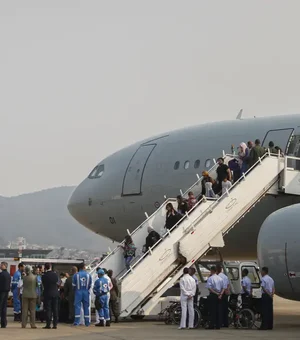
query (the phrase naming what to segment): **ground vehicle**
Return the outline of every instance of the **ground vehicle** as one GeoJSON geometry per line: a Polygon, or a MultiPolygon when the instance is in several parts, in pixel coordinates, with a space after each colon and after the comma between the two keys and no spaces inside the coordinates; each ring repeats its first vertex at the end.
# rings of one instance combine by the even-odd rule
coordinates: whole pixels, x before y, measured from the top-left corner
{"type": "MultiPolygon", "coordinates": [[[[260,327],[261,320],[260,315],[260,300],[261,295],[260,286],[260,275],[258,267],[255,262],[243,262],[233,261],[229,262],[215,261],[197,261],[195,264],[200,280],[199,287],[202,296],[200,298],[198,306],[195,306],[195,327],[201,326],[205,328],[208,324],[208,303],[207,296],[209,292],[205,287],[205,284],[207,277],[202,274],[207,273],[210,267],[217,264],[221,264],[225,273],[226,273],[230,280],[231,286],[231,292],[229,314],[229,323],[238,328],[251,328],[254,326],[258,328],[260,327]],[[238,298],[241,292],[241,274],[243,269],[247,268],[249,272],[248,275],[252,282],[253,296],[249,305],[243,306],[238,298]]],[[[176,302],[167,307],[163,312],[168,315],[165,319],[166,323],[180,324],[181,311],[180,302],[176,302]]]]}

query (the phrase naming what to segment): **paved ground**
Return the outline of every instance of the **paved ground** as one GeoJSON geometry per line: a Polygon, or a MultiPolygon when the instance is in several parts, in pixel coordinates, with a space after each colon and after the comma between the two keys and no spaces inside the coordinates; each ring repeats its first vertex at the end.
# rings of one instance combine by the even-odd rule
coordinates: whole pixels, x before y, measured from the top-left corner
{"type": "MultiPolygon", "coordinates": [[[[186,339],[216,339],[220,340],[231,339],[241,339],[245,340],[256,339],[300,339],[300,303],[292,302],[276,298],[275,309],[275,329],[271,331],[243,330],[229,329],[217,331],[211,331],[200,329],[179,331],[175,325],[168,326],[161,322],[156,321],[134,322],[127,322],[116,324],[112,324],[111,328],[100,328],[92,326],[75,328],[65,325],[59,325],[58,330],[47,330],[39,329],[33,330],[29,328],[22,330],[19,325],[10,321],[7,329],[0,329],[0,339],[11,339],[15,340],[22,339],[42,339],[46,340],[54,339],[77,340],[87,338],[90,340],[98,339],[109,340],[149,340],[154,338],[157,340],[168,339],[173,340],[185,338],[186,339]]],[[[37,323],[38,327],[42,328],[43,324],[37,323]]]]}

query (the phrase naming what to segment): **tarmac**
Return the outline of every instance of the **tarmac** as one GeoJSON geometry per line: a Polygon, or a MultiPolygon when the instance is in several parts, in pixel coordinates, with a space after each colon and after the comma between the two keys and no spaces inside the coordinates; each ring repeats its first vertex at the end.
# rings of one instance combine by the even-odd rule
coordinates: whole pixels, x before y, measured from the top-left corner
{"type": "Polygon", "coordinates": [[[125,322],[121,322],[117,324],[112,323],[111,327],[101,328],[93,326],[87,327],[82,326],[74,327],[67,325],[59,324],[57,330],[45,330],[41,328],[46,324],[37,323],[38,329],[31,329],[29,324],[26,329],[21,329],[21,324],[12,322],[10,316],[8,325],[6,329],[0,329],[0,340],[13,339],[13,340],[26,339],[42,339],[46,340],[55,339],[64,339],[77,340],[85,338],[91,340],[97,339],[110,340],[149,340],[154,338],[157,340],[167,339],[178,340],[183,338],[188,339],[216,339],[220,340],[231,339],[241,339],[245,340],[252,339],[300,339],[300,302],[295,302],[281,299],[276,297],[274,302],[275,310],[275,323],[273,331],[243,330],[230,328],[218,330],[206,330],[201,328],[192,330],[178,330],[177,326],[173,325],[166,325],[161,321],[142,321],[138,322],[134,321],[125,322]]]}

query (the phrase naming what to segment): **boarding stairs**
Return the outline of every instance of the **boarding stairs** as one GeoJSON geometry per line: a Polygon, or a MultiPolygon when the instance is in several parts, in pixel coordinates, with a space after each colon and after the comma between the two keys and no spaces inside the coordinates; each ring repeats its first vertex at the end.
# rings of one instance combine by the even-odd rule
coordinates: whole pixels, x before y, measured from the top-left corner
{"type": "MultiPolygon", "coordinates": [[[[100,263],[91,272],[95,280],[97,268],[112,269],[120,285],[120,305],[121,317],[126,317],[135,314],[142,314],[149,315],[158,302],[161,295],[177,281],[182,274],[182,268],[191,266],[213,248],[219,248],[224,246],[224,237],[267,193],[278,194],[278,189],[282,193],[295,194],[300,195],[300,172],[287,167],[287,156],[283,157],[268,152],[251,168],[223,195],[216,199],[204,198],[175,225],[171,231],[165,232],[161,239],[146,254],[138,253],[129,270],[124,270],[123,249],[118,246],[100,263]]],[[[171,203],[177,208],[176,199],[170,198],[138,227],[130,234],[137,249],[142,250],[147,234],[147,227],[152,226],[159,234],[165,223],[166,204],[171,203]]],[[[184,194],[185,198],[190,190],[197,196],[201,191],[201,179],[198,175],[198,180],[184,194]]],[[[217,163],[208,171],[211,177],[216,178],[217,163]]],[[[224,155],[225,164],[236,157],[234,155],[224,155]]]]}

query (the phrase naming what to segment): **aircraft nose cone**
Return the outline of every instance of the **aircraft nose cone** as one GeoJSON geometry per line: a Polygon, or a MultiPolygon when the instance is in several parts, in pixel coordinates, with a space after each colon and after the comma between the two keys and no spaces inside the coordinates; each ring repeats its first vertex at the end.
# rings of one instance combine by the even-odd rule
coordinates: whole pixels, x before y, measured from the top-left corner
{"type": "Polygon", "coordinates": [[[69,212],[72,217],[80,223],[84,225],[86,225],[87,221],[87,212],[86,210],[88,206],[89,202],[88,203],[89,199],[86,197],[87,196],[82,194],[81,190],[77,187],[71,195],[68,201],[67,206],[69,212]]]}

